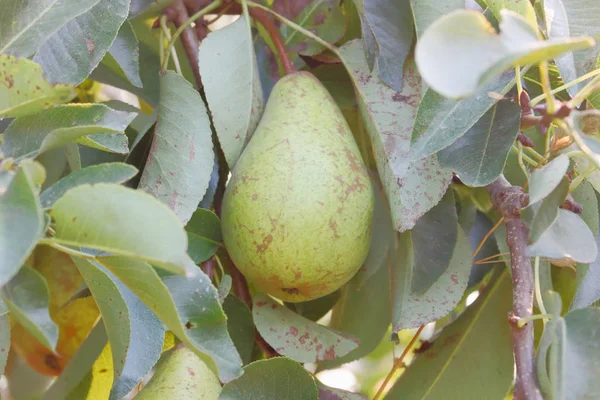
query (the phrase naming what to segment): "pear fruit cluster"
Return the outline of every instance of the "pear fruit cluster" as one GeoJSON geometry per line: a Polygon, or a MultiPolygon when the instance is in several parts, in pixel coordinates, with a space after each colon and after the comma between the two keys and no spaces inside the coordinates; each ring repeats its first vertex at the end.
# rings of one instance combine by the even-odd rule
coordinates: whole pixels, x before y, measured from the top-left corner
{"type": "Polygon", "coordinates": [[[319,298],[336,290],[352,278],[365,260],[370,244],[373,198],[371,182],[350,129],[335,101],[315,76],[307,72],[295,72],[285,76],[274,86],[257,129],[235,166],[224,196],[222,211],[222,225],[224,242],[235,264],[256,289],[289,302],[298,302],[319,298]]]}

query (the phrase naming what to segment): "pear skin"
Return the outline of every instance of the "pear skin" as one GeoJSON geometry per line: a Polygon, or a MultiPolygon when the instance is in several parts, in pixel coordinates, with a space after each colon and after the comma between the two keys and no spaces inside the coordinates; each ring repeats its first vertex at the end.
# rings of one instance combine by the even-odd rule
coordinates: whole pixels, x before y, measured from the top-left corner
{"type": "Polygon", "coordinates": [[[350,129],[335,101],[320,82],[309,72],[295,72],[280,79],[273,89],[258,127],[234,168],[224,196],[222,211],[223,239],[233,261],[246,278],[259,290],[289,302],[307,301],[332,293],[352,278],[366,258],[370,244],[371,224],[374,201],[371,182],[350,129]]]}

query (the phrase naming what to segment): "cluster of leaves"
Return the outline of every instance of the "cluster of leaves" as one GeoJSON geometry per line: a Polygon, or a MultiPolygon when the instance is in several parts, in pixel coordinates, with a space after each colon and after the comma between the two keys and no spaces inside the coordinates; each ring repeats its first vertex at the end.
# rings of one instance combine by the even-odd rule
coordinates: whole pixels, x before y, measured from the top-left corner
{"type": "MultiPolygon", "coordinates": [[[[316,363],[319,372],[371,355],[388,335],[434,323],[437,335],[392,387],[387,398],[504,398],[513,384],[513,360],[507,314],[511,307],[511,282],[505,229],[500,225],[488,241],[486,234],[500,217],[483,188],[503,175],[514,185],[528,187],[529,205],[520,212],[530,231],[527,254],[535,260],[536,306],[545,322],[536,326],[538,381],[547,398],[592,398],[600,395],[598,328],[600,313],[594,306],[600,298],[598,242],[600,175],[600,97],[598,92],[600,23],[589,17],[600,10],[593,0],[479,1],[480,10],[464,10],[464,0],[318,0],[267,4],[280,22],[279,33],[296,68],[310,70],[329,90],[350,125],[374,183],[376,197],[371,248],[362,268],[348,284],[331,295],[307,303],[283,304],[261,293],[253,294],[251,309],[231,293],[230,262],[222,245],[219,218],[214,212],[218,191],[250,139],[281,68],[276,47],[264,27],[249,18],[248,7],[266,7],[242,1],[241,14],[234,22],[209,34],[200,44],[197,60],[183,58],[184,48],[165,23],[160,30],[151,27],[171,0],[86,0],[26,1],[0,0],[0,67],[0,363],[17,398],[22,360],[37,373],[57,378],[27,389],[47,398],[122,398],[137,387],[175,340],[184,344],[206,363],[224,385],[220,398],[361,399],[362,395],[329,388],[304,369],[302,363],[316,363]],[[552,116],[557,98],[573,110],[568,117],[552,121],[544,136],[537,125],[522,132],[534,147],[515,142],[522,129],[522,107],[517,100],[523,89],[552,116]],[[101,98],[98,91],[106,85],[121,88],[138,106],[101,98]],[[254,342],[256,332],[282,356],[266,360],[254,342]],[[583,206],[580,215],[560,207],[569,199],[583,206]],[[197,267],[216,260],[221,268],[210,272],[197,267]],[[480,297],[465,309],[466,295],[478,291],[480,297]],[[198,67],[203,86],[199,90],[193,73],[198,67]],[[486,244],[473,254],[482,239],[486,244]]],[[[226,2],[195,2],[215,10],[226,2]]]]}

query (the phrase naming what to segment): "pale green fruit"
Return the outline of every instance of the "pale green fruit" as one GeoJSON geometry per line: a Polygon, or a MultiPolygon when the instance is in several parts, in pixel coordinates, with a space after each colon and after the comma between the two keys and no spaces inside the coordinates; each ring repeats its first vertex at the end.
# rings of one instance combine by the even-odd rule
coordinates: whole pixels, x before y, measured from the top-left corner
{"type": "Polygon", "coordinates": [[[351,132],[340,110],[323,85],[309,72],[297,72],[283,77],[274,87],[267,103],[264,114],[251,140],[235,166],[223,200],[222,221],[224,243],[237,267],[259,290],[291,302],[305,301],[329,294],[343,285],[358,271],[369,250],[373,202],[373,194],[370,180],[351,132]]]}
{"type": "Polygon", "coordinates": [[[218,379],[205,363],[195,354],[184,346],[177,347],[160,362],[156,369],[155,373],[139,394],[135,396],[135,400],[217,400],[222,389],[221,385],[218,379]]]}

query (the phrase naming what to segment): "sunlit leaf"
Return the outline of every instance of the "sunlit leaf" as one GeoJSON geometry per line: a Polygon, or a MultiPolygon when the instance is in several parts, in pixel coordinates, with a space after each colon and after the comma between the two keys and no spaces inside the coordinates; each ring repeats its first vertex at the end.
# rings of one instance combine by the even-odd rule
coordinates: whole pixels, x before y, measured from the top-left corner
{"type": "Polygon", "coordinates": [[[537,21],[534,8],[531,2],[527,1],[513,0],[486,0],[485,3],[497,20],[502,20],[502,15],[501,10],[506,9],[513,11],[521,16],[533,27],[537,27],[537,21]]]}
{"type": "Polygon", "coordinates": [[[411,6],[414,17],[414,22],[418,38],[420,38],[427,27],[444,15],[454,10],[464,8],[465,6],[465,2],[461,0],[448,0],[444,1],[434,0],[411,0],[411,6]]]}

